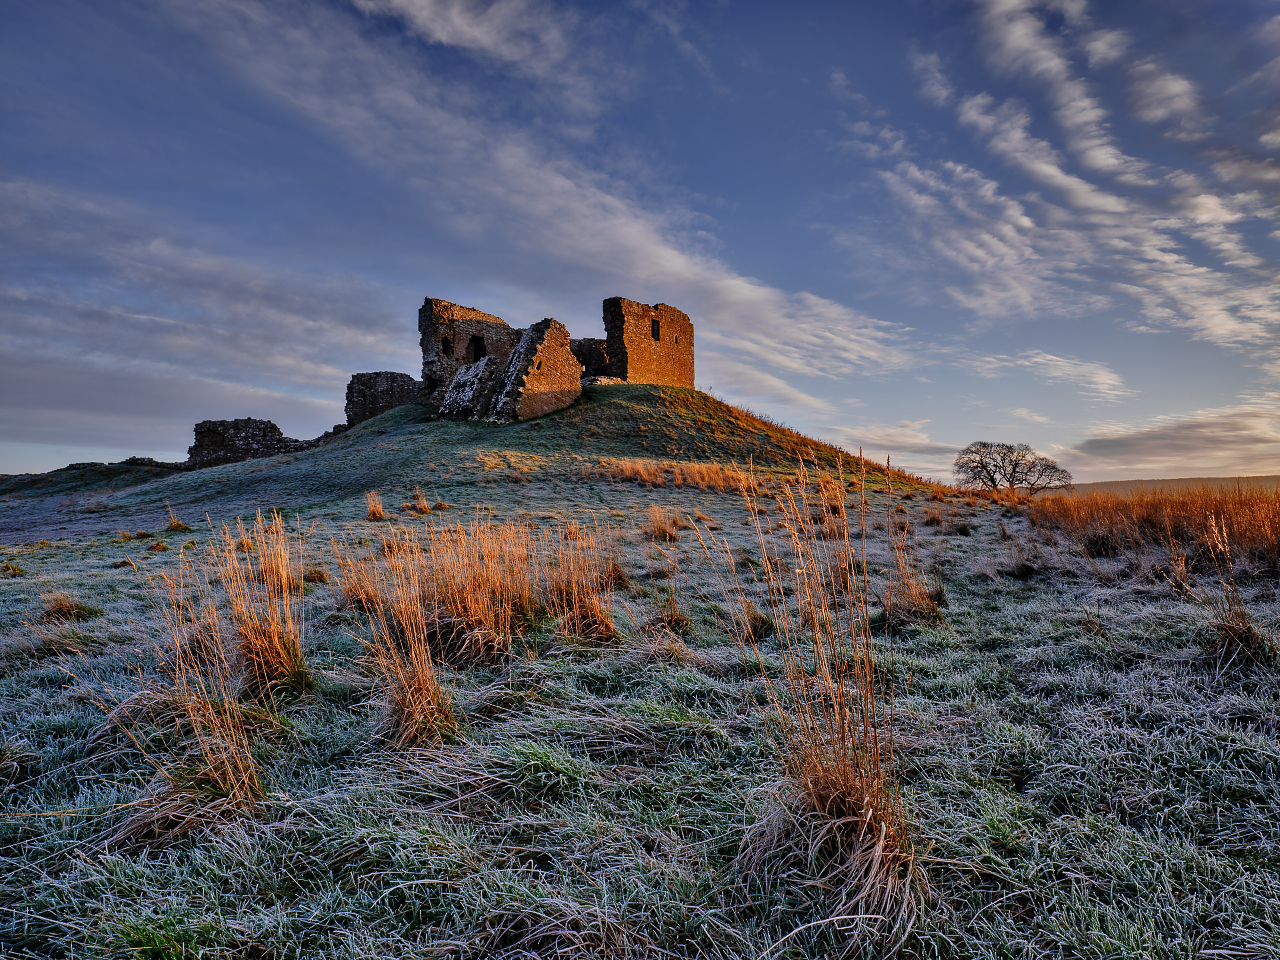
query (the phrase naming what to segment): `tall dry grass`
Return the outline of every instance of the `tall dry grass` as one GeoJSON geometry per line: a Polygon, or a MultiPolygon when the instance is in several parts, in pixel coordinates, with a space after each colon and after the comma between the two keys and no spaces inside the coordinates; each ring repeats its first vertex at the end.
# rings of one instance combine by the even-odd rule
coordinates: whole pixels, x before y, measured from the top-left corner
{"type": "Polygon", "coordinates": [[[370,521],[381,521],[385,519],[385,512],[382,497],[380,492],[375,490],[370,490],[365,493],[365,498],[367,509],[366,519],[370,521]]]}
{"type": "Polygon", "coordinates": [[[155,772],[152,780],[121,823],[105,838],[108,848],[135,849],[166,845],[192,832],[256,812],[266,797],[266,784],[254,751],[256,730],[269,720],[268,712],[240,703],[243,664],[209,582],[210,567],[186,558],[174,574],[162,574],[152,582],[160,597],[162,679],[116,705],[86,743],[86,753],[92,755],[120,734],[145,756],[155,772]]]}
{"type": "Polygon", "coordinates": [[[1220,536],[1234,557],[1280,569],[1280,490],[1259,488],[1241,482],[1232,487],[1205,485],[1184,489],[1142,489],[1127,493],[1096,492],[1080,495],[1059,495],[1037,498],[1030,505],[1030,518],[1034,524],[1062,531],[1082,545],[1086,553],[1096,556],[1114,555],[1131,546],[1176,544],[1185,550],[1212,557],[1215,538],[1220,536]]]}
{"type": "Polygon", "coordinates": [[[259,512],[251,529],[239,521],[234,531],[224,526],[222,541],[211,556],[211,563],[227,592],[228,614],[237,635],[244,662],[244,692],[250,697],[269,698],[279,694],[297,694],[310,689],[314,683],[303,653],[305,623],[302,587],[304,566],[300,540],[291,537],[279,515],[273,513],[269,524],[259,512]]]}
{"type": "MultiPolygon", "coordinates": [[[[765,657],[760,645],[768,637],[776,641],[782,668],[782,683],[769,687],[786,778],[772,792],[767,811],[746,834],[736,862],[743,878],[779,878],[798,868],[810,874],[809,883],[827,898],[832,922],[854,915],[878,917],[897,935],[905,935],[928,888],[916,851],[899,790],[895,759],[893,681],[876,666],[866,549],[868,508],[865,478],[861,476],[857,531],[851,531],[846,510],[837,514],[843,525],[839,538],[822,532],[831,516],[829,490],[801,470],[796,483],[785,486],[776,499],[779,527],[789,531],[790,564],[766,563],[763,568],[764,615],[739,577],[726,541],[717,545],[708,532],[698,530],[703,542],[722,562],[730,590],[738,594],[737,631],[743,646],[765,669],[765,657]]],[[[764,529],[757,518],[757,534],[762,555],[769,556],[764,529]]]]}
{"type": "Polygon", "coordinates": [[[656,487],[694,487],[702,491],[739,492],[745,487],[754,493],[759,491],[759,480],[749,472],[733,465],[701,462],[675,462],[636,458],[605,459],[583,468],[582,479],[604,479],[621,482],[631,482],[656,487]]]}
{"type": "Polygon", "coordinates": [[[1205,653],[1221,662],[1271,662],[1277,655],[1277,640],[1255,622],[1239,591],[1237,577],[1260,572],[1280,576],[1280,491],[1238,483],[1231,487],[1205,485],[1184,489],[1140,489],[1124,494],[1100,492],[1081,495],[1060,495],[1038,499],[1029,508],[1033,524],[1062,532],[1077,543],[1088,558],[1107,558],[1153,546],[1168,552],[1166,576],[1180,591],[1207,609],[1212,630],[1205,641],[1205,653]],[[1201,587],[1190,587],[1192,574],[1201,576],[1201,587]]]}
{"type": "Polygon", "coordinates": [[[1201,591],[1194,595],[1209,611],[1213,632],[1205,645],[1205,652],[1225,665],[1238,661],[1264,664],[1273,661],[1279,651],[1276,638],[1257,624],[1244,601],[1233,573],[1232,548],[1225,523],[1212,517],[1209,524],[1209,544],[1215,569],[1216,589],[1201,591]]]}
{"type": "Polygon", "coordinates": [[[385,603],[375,606],[371,620],[372,637],[364,643],[366,661],[373,673],[382,680],[386,699],[382,736],[394,746],[404,747],[453,741],[457,732],[457,721],[452,708],[450,689],[441,681],[431,649],[432,640],[439,634],[440,624],[422,616],[423,566],[398,554],[384,571],[383,584],[385,603]]]}
{"type": "Polygon", "coordinates": [[[434,657],[443,663],[462,664],[499,659],[508,653],[513,639],[548,621],[556,619],[562,632],[590,639],[607,639],[615,634],[608,593],[620,579],[612,528],[574,524],[540,530],[521,523],[494,523],[479,516],[469,523],[393,529],[383,536],[381,556],[338,551],[344,597],[352,605],[385,617],[389,626],[399,625],[405,635],[420,628],[434,657]],[[398,587],[397,583],[412,583],[412,589],[398,587]]]}

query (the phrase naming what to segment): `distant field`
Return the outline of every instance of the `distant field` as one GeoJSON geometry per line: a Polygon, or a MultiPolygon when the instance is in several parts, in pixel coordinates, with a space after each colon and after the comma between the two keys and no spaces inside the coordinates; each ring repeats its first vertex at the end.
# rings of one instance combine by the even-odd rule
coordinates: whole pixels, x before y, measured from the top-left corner
{"type": "Polygon", "coordinates": [[[1269,475],[1249,477],[1200,477],[1169,479],[1141,479],[1075,484],[1075,492],[1080,493],[1107,492],[1122,494],[1143,490],[1164,489],[1172,491],[1183,490],[1200,486],[1234,486],[1239,483],[1245,486],[1272,489],[1280,488],[1280,475],[1269,475]]]}

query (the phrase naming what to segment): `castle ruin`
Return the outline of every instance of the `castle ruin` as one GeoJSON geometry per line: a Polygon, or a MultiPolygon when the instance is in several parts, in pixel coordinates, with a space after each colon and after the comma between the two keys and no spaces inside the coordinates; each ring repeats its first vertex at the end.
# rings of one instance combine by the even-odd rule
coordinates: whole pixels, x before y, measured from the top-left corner
{"type": "Polygon", "coordinates": [[[512,422],[540,416],[569,405],[580,394],[582,383],[604,381],[694,387],[694,331],[689,316],[668,304],[647,305],[615,296],[603,302],[604,338],[571,339],[565,326],[549,318],[527,329],[512,328],[499,317],[440,299],[426,298],[419,312],[420,341],[423,352],[422,402],[438,408],[443,418],[512,422]]]}
{"type": "Polygon", "coordinates": [[[276,424],[266,420],[203,421],[195,427],[195,444],[188,450],[188,470],[307,449],[326,442],[347,429],[403,404],[418,403],[435,408],[442,419],[511,423],[541,416],[568,406],[581,395],[583,385],[604,382],[694,387],[694,330],[688,315],[668,304],[647,305],[616,296],[603,301],[604,338],[571,339],[566,327],[550,317],[527,328],[513,328],[498,316],[428,296],[419,311],[418,326],[423,357],[421,382],[404,373],[386,371],[353,374],[346,390],[346,423],[309,442],[285,437],[276,424]]]}

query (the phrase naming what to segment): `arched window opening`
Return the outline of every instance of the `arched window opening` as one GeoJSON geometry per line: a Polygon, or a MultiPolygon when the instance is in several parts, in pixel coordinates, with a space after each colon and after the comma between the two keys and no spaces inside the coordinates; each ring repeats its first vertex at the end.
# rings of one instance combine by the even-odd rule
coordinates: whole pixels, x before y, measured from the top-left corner
{"type": "Polygon", "coordinates": [[[473,335],[468,342],[466,353],[466,360],[468,363],[475,362],[487,356],[487,350],[484,339],[478,335],[473,335]]]}
{"type": "Polygon", "coordinates": [[[440,347],[442,355],[446,357],[452,357],[453,351],[453,340],[449,337],[443,337],[441,340],[440,347]]]}
{"type": "Polygon", "coordinates": [[[660,341],[660,320],[655,317],[652,321],[651,332],[653,340],[660,341]]]}

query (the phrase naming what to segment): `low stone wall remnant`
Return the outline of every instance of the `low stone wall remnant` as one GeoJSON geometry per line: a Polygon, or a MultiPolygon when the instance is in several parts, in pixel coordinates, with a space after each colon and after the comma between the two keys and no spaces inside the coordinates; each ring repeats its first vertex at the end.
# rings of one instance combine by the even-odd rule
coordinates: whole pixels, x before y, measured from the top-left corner
{"type": "Polygon", "coordinates": [[[408,374],[388,371],[354,374],[347,385],[345,411],[347,426],[354,426],[387,411],[403,405],[419,402],[422,384],[408,374]]]}
{"type": "Polygon", "coordinates": [[[284,436],[279,427],[271,421],[252,418],[243,418],[232,420],[207,420],[194,425],[195,442],[188,450],[188,468],[196,469],[295,451],[304,447],[304,442],[284,436]]]}

